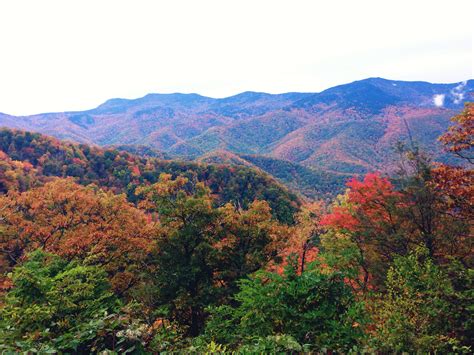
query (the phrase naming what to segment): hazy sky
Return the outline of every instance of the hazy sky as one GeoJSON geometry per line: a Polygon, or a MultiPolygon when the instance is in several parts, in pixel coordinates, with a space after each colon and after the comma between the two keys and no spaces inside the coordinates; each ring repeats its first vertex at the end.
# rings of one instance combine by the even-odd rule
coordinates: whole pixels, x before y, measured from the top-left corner
{"type": "Polygon", "coordinates": [[[28,114],[53,111],[78,110],[92,108],[112,97],[135,98],[153,92],[196,92],[207,96],[222,97],[248,90],[271,92],[305,91],[316,92],[335,85],[374,76],[404,80],[422,80],[434,82],[455,82],[473,78],[473,26],[474,0],[439,1],[429,0],[376,0],[372,1],[296,0],[188,0],[132,0],[127,1],[115,0],[0,0],[0,112],[15,114],[28,114]]]}

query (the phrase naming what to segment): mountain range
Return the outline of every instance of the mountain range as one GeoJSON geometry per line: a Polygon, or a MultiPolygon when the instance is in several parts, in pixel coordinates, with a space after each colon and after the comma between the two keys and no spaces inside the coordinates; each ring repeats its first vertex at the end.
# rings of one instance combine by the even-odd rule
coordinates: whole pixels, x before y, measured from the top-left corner
{"type": "Polygon", "coordinates": [[[410,140],[432,155],[433,160],[447,160],[436,139],[450,124],[449,118],[461,111],[465,102],[474,99],[474,80],[449,84],[438,84],[389,80],[380,78],[370,78],[327,89],[319,93],[293,93],[275,94],[248,92],[225,98],[217,99],[194,94],[150,94],[138,99],[112,99],[91,110],[76,112],[49,113],[26,116],[14,116],[0,113],[0,126],[34,131],[77,142],[105,146],[113,146],[134,153],[168,159],[177,157],[211,163],[221,163],[251,166],[266,171],[291,187],[295,187],[308,196],[314,195],[314,182],[329,187],[339,184],[349,176],[375,170],[388,171],[396,165],[395,146],[397,142],[410,140]]]}

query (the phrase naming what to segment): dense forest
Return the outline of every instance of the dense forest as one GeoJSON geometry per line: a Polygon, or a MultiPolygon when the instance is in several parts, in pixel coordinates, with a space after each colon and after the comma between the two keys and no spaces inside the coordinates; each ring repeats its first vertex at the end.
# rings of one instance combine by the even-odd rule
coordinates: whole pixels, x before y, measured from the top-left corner
{"type": "MultiPolygon", "coordinates": [[[[303,200],[266,175],[247,167],[184,162],[137,156],[128,152],[63,142],[35,133],[5,129],[0,131],[0,348],[2,352],[55,353],[168,353],[172,352],[235,353],[315,352],[322,353],[407,352],[472,353],[474,346],[474,270],[472,227],[474,195],[473,170],[474,104],[466,104],[465,111],[452,118],[452,126],[439,138],[448,153],[458,158],[459,166],[431,162],[415,143],[397,146],[400,158],[397,172],[391,177],[374,172],[347,180],[346,190],[331,201],[303,200]]],[[[257,163],[271,165],[268,159],[257,163]]]]}
{"type": "Polygon", "coordinates": [[[306,167],[302,165],[293,163],[287,160],[273,158],[266,156],[237,154],[225,151],[219,151],[210,153],[198,158],[198,161],[213,163],[222,163],[234,165],[241,165],[251,167],[258,170],[261,170],[275,178],[289,188],[305,197],[312,199],[319,199],[330,200],[344,190],[344,181],[352,175],[339,174],[327,172],[321,169],[306,167]]]}
{"type": "Polygon", "coordinates": [[[138,186],[156,183],[162,173],[171,174],[174,178],[178,176],[186,177],[191,183],[202,182],[209,187],[217,205],[228,202],[245,207],[256,199],[267,201],[272,209],[272,213],[277,219],[286,223],[291,223],[300,203],[297,196],[266,175],[245,167],[235,166],[201,164],[189,162],[140,157],[119,149],[105,149],[65,142],[36,133],[3,129],[0,133],[0,152],[7,155],[3,160],[0,172],[6,177],[0,181],[0,192],[5,193],[13,183],[22,192],[34,186],[49,181],[53,177],[74,178],[76,182],[82,185],[94,184],[113,193],[124,193],[130,202],[138,202],[139,196],[134,192],[138,186]]]}

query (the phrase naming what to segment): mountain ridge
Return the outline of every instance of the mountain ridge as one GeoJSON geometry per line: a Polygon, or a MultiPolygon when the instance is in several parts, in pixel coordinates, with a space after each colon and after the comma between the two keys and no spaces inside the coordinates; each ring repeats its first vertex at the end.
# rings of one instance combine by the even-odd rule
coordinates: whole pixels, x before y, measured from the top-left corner
{"type": "Polygon", "coordinates": [[[393,145],[399,141],[406,141],[408,137],[407,126],[413,138],[424,149],[430,151],[435,161],[447,159],[441,148],[435,143],[436,139],[449,124],[449,118],[461,110],[464,104],[474,93],[474,79],[461,82],[436,84],[422,81],[400,81],[374,77],[332,87],[317,93],[303,93],[293,92],[277,94],[249,91],[223,98],[206,97],[195,93],[150,94],[134,99],[113,98],[90,110],[39,114],[27,116],[16,116],[0,114],[0,126],[34,131],[86,144],[125,146],[135,145],[146,146],[175,157],[198,158],[214,151],[228,151],[238,154],[259,155],[337,174],[360,174],[372,170],[381,170],[393,167],[393,145]]]}
{"type": "Polygon", "coordinates": [[[375,82],[380,81],[394,83],[418,84],[422,85],[426,84],[440,87],[445,86],[445,87],[467,83],[467,85],[474,85],[474,79],[467,79],[462,81],[449,83],[434,83],[426,81],[415,80],[413,81],[388,79],[380,77],[371,77],[363,79],[357,80],[348,83],[340,84],[327,88],[321,91],[309,92],[292,91],[279,93],[270,93],[259,91],[248,90],[224,97],[217,97],[202,95],[195,92],[186,93],[182,92],[162,93],[149,93],[137,98],[128,98],[120,97],[108,99],[94,108],[81,110],[63,111],[53,111],[43,112],[27,115],[16,115],[0,111],[0,115],[15,117],[28,117],[40,115],[47,115],[64,113],[65,114],[72,114],[82,112],[89,112],[98,109],[106,104],[115,103],[120,103],[144,100],[150,97],[161,96],[161,97],[172,96],[194,96],[206,99],[219,101],[220,100],[228,100],[242,95],[255,94],[262,94],[270,96],[308,95],[306,96],[317,95],[329,90],[357,83],[366,82],[375,82]]]}

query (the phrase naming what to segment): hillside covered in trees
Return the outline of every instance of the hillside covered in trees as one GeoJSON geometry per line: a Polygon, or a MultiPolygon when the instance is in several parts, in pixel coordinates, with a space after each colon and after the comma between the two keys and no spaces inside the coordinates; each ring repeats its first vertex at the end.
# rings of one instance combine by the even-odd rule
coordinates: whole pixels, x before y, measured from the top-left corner
{"type": "Polygon", "coordinates": [[[135,99],[111,99],[97,107],[86,111],[50,113],[16,117],[0,113],[0,126],[34,131],[64,139],[68,139],[81,143],[102,145],[133,145],[146,146],[173,156],[197,158],[212,152],[223,151],[239,154],[264,156],[303,167],[334,174],[364,174],[373,170],[390,170],[397,161],[392,146],[398,141],[407,141],[410,134],[437,160],[449,159],[435,139],[449,126],[449,118],[461,111],[465,101],[471,100],[474,89],[474,80],[449,84],[439,84],[391,80],[380,78],[370,78],[329,88],[319,93],[297,93],[271,94],[259,92],[245,92],[229,97],[217,99],[196,94],[151,94],[135,99]]]}
{"type": "MultiPolygon", "coordinates": [[[[167,353],[171,352],[234,353],[319,352],[323,353],[402,352],[472,353],[474,347],[473,294],[474,270],[472,223],[474,198],[473,170],[474,104],[467,104],[464,111],[452,118],[451,126],[439,139],[447,154],[463,163],[451,165],[432,162],[413,140],[409,146],[399,145],[400,162],[390,177],[375,171],[347,180],[346,190],[331,200],[302,200],[254,166],[278,171],[280,162],[248,154],[210,156],[198,163],[158,159],[150,150],[145,158],[120,150],[63,142],[35,133],[4,129],[0,131],[0,349],[5,352],[52,353],[167,353]],[[240,164],[223,165],[227,158],[240,164]]],[[[299,106],[314,107],[309,95],[299,106]]],[[[109,102],[103,110],[121,106],[122,102],[109,102]]],[[[88,125],[87,119],[77,118],[78,123],[88,125]]],[[[313,173],[299,170],[300,176],[313,173]]]]}
{"type": "Polygon", "coordinates": [[[274,214],[280,220],[290,224],[300,202],[296,196],[267,175],[245,167],[203,164],[188,162],[139,157],[123,150],[111,149],[102,149],[85,145],[62,142],[56,139],[35,133],[2,129],[0,133],[0,150],[5,157],[2,161],[2,175],[6,177],[0,180],[0,191],[6,192],[11,181],[22,191],[30,187],[49,180],[53,177],[73,177],[79,184],[86,185],[93,184],[115,193],[124,193],[130,202],[137,202],[138,198],[135,192],[137,186],[156,183],[161,173],[171,174],[174,178],[181,174],[194,183],[198,181],[205,183],[216,199],[216,205],[228,202],[245,207],[255,199],[262,199],[268,201],[274,214]]]}

